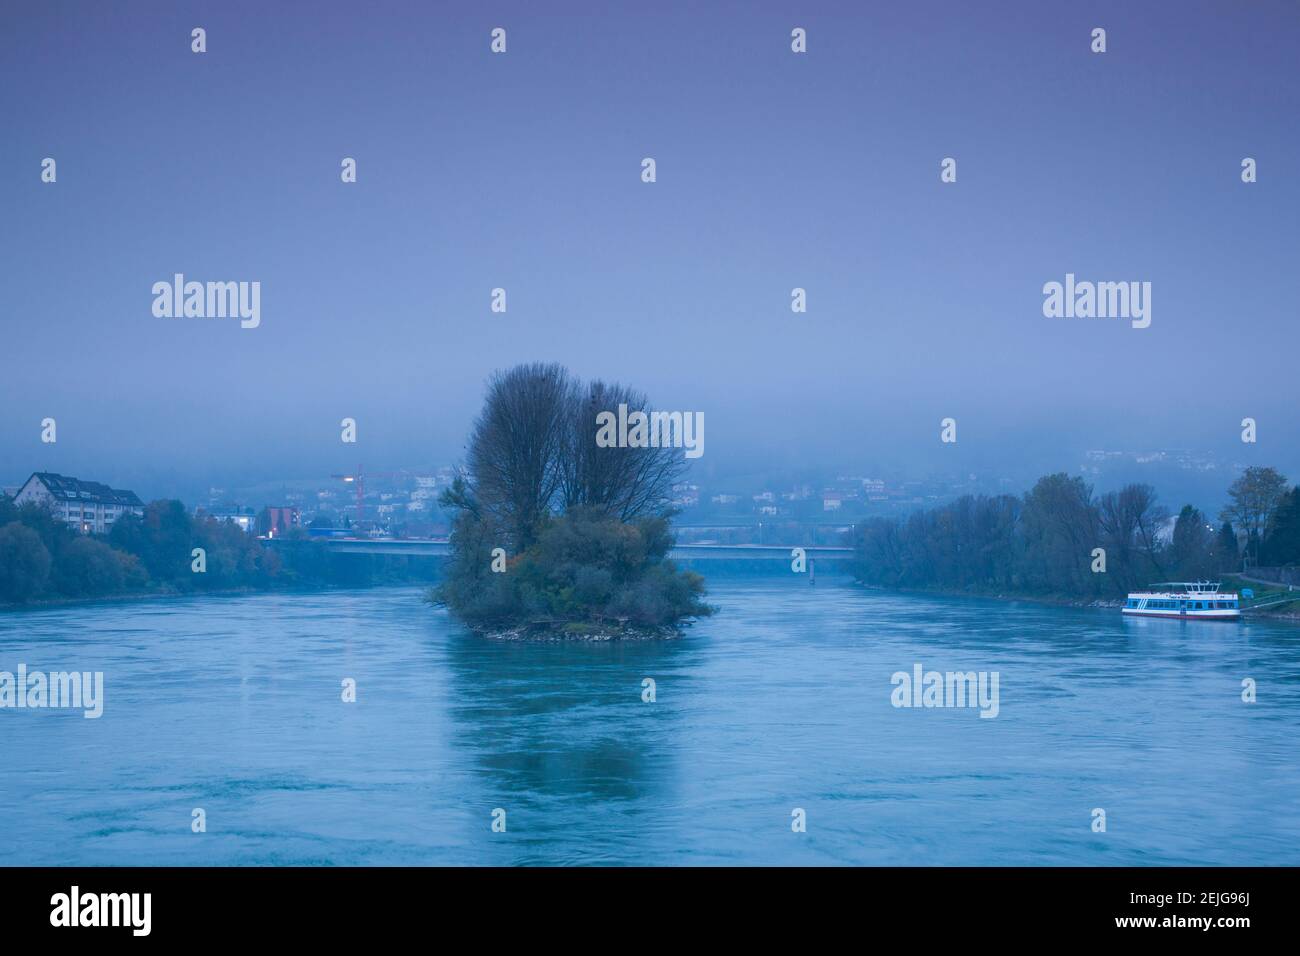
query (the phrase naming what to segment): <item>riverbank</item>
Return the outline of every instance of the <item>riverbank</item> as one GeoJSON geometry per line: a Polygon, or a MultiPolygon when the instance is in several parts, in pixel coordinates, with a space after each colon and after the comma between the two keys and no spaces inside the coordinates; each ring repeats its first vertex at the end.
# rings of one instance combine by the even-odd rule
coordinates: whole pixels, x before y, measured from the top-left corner
{"type": "Polygon", "coordinates": [[[867,590],[908,596],[980,599],[1009,602],[1024,602],[1056,607],[1115,609],[1123,607],[1125,600],[1100,598],[1085,599],[1075,596],[1056,594],[1029,594],[1019,593],[966,591],[951,589],[896,588],[870,584],[858,581],[857,585],[867,590]]]}
{"type": "MultiPolygon", "coordinates": [[[[1125,603],[1124,599],[1093,598],[1089,599],[1066,595],[1055,595],[959,591],[950,589],[916,589],[892,588],[858,582],[859,586],[867,590],[901,595],[993,600],[1007,602],[1025,602],[1047,606],[1107,609],[1121,609],[1125,603]]],[[[1300,592],[1296,592],[1296,599],[1276,607],[1258,609],[1248,606],[1242,609],[1251,616],[1289,623],[1300,623],[1300,592]]],[[[1267,600],[1272,591],[1261,591],[1256,583],[1255,588],[1257,600],[1267,600]]],[[[1231,576],[1224,576],[1224,583],[1237,580],[1231,576]]],[[[1233,588],[1240,590],[1234,582],[1233,588]]]]}
{"type": "Polygon", "coordinates": [[[307,586],[301,585],[282,588],[257,588],[251,587],[195,591],[157,590],[84,597],[48,597],[19,604],[0,602],[0,614],[15,612],[47,610],[105,605],[113,605],[207,597],[234,598],[264,595],[300,595],[304,596],[329,593],[337,593],[386,587],[411,587],[410,582],[393,582],[362,587],[343,585],[307,586]]]}

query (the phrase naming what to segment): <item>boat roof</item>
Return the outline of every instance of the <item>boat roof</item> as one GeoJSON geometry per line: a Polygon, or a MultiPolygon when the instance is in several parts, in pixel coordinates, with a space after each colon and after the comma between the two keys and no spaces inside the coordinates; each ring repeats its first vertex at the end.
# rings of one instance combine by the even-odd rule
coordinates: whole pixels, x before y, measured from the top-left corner
{"type": "Polygon", "coordinates": [[[1145,590],[1139,591],[1127,592],[1131,595],[1158,596],[1169,596],[1190,597],[1194,596],[1219,597],[1236,597],[1238,592],[1222,592],[1224,591],[1206,592],[1168,591],[1145,590]]]}
{"type": "Polygon", "coordinates": [[[1143,597],[1150,598],[1180,598],[1190,600],[1204,598],[1208,600],[1219,599],[1238,599],[1237,592],[1208,591],[1200,592],[1148,590],[1128,592],[1128,597],[1133,598],[1143,597]]]}

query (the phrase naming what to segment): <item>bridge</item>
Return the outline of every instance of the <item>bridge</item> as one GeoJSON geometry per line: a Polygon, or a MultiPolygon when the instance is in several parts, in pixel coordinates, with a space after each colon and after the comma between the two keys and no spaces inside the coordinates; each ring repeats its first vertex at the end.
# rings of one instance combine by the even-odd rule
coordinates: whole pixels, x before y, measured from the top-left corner
{"type": "MultiPolygon", "coordinates": [[[[791,560],[794,547],[802,547],[808,559],[820,558],[838,560],[850,559],[854,553],[852,548],[828,546],[766,545],[684,544],[673,547],[668,556],[676,560],[791,560]]],[[[367,554],[400,554],[418,556],[446,556],[450,554],[450,543],[445,540],[319,538],[320,542],[332,553],[367,554]]]]}

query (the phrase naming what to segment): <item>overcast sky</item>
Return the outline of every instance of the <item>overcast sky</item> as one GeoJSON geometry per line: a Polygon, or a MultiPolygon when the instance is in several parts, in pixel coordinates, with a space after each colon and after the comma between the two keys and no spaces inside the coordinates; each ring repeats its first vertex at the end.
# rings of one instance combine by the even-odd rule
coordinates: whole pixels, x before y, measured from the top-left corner
{"type": "Polygon", "coordinates": [[[581,376],[620,379],[647,391],[656,407],[705,413],[707,470],[828,463],[886,468],[1076,466],[1079,448],[1195,448],[1297,471],[1297,229],[1300,222],[1300,7],[1293,2],[1025,3],[176,3],[5,3],[0,17],[0,485],[42,468],[132,486],[147,497],[205,484],[420,466],[457,458],[491,370],[528,360],[560,360],[581,376]],[[193,280],[261,282],[261,322],[154,317],[151,287],[179,272],[193,280]],[[1081,280],[1151,282],[1151,321],[1044,318],[1042,286],[1069,273],[1081,280]],[[939,420],[958,419],[958,445],[939,444],[939,420]],[[1239,442],[1244,416],[1258,419],[1259,445],[1239,442]],[[358,445],[340,443],[342,417],[358,420],[358,445]],[[57,445],[40,443],[40,421],[58,420],[57,445]],[[808,53],[791,53],[790,30],[806,27],[808,53]],[[489,31],[507,29],[507,53],[489,52],[489,31]],[[808,312],[791,313],[791,288],[807,289],[808,312]],[[942,158],[957,159],[957,183],[940,183],[942,158]],[[191,53],[191,28],[207,29],[207,53],[191,53]],[[507,313],[489,311],[492,288],[507,289],[507,313]],[[1258,160],[1258,183],[1241,182],[1242,158],[1258,160]],[[357,159],[358,182],[340,182],[342,158],[357,159]],[[1092,28],[1107,29],[1107,53],[1090,52],[1092,28]],[[41,182],[43,158],[57,159],[57,183],[41,182]],[[657,183],[641,182],[642,158],[656,159],[657,183]]]}

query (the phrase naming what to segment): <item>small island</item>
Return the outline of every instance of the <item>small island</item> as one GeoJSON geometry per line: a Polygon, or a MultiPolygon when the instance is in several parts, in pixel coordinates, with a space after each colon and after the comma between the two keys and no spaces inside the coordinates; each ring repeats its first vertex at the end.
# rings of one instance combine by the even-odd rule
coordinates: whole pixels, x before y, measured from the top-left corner
{"type": "Polygon", "coordinates": [[[676,636],[691,620],[714,612],[704,600],[704,581],[698,574],[677,568],[667,556],[675,541],[670,527],[672,486],[686,468],[682,450],[669,437],[642,448],[597,442],[597,416],[623,407],[649,414],[645,396],[625,386],[596,381],[583,385],[557,364],[527,364],[497,373],[489,380],[485,402],[471,434],[465,468],[440,500],[452,513],[451,554],[441,583],[429,591],[429,602],[448,609],[475,632],[501,638],[579,638],[591,640],[676,636]]]}

